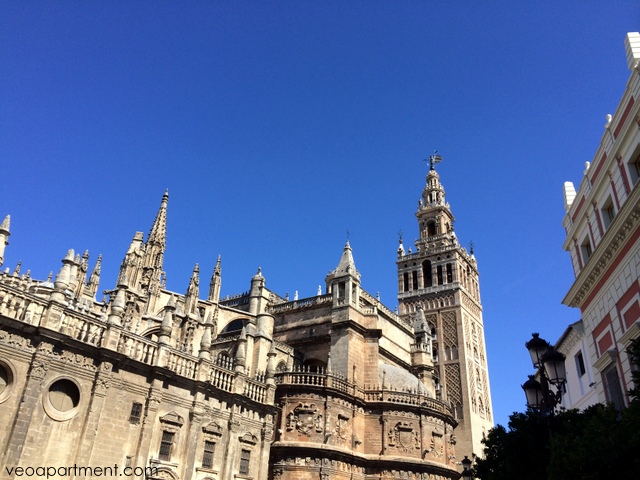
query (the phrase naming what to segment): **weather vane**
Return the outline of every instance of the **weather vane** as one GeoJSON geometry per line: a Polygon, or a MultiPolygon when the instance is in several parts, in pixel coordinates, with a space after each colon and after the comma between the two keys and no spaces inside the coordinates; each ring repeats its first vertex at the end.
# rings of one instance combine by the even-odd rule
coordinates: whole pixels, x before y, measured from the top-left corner
{"type": "MultiPolygon", "coordinates": [[[[434,165],[441,162],[442,160],[442,156],[437,154],[438,150],[434,150],[433,154],[429,156],[430,170],[434,170],[434,165]]],[[[426,159],[422,161],[427,161],[426,159]]]]}
{"type": "Polygon", "coordinates": [[[403,234],[402,230],[399,230],[398,234],[399,238],[399,242],[402,243],[403,235],[403,234]]]}

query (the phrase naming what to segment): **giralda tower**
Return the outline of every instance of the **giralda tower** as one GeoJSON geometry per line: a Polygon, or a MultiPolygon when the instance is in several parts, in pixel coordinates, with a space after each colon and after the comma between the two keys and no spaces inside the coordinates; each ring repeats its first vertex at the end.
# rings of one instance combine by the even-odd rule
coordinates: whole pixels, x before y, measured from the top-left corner
{"type": "Polygon", "coordinates": [[[493,425],[493,420],[478,277],[478,269],[472,246],[469,251],[460,245],[453,228],[454,218],[449,205],[445,200],[445,192],[434,166],[441,158],[434,154],[430,160],[430,167],[416,213],[420,235],[415,244],[415,251],[405,251],[401,237],[397,254],[399,314],[416,325],[416,331],[426,331],[432,333],[435,373],[439,378],[438,395],[440,399],[451,403],[459,425],[456,429],[456,452],[460,460],[465,455],[482,454],[482,437],[493,425]]]}

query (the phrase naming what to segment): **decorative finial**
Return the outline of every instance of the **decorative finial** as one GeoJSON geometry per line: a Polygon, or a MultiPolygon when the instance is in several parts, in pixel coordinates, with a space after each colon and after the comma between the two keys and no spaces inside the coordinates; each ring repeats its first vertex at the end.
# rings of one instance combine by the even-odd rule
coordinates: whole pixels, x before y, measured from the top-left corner
{"type": "Polygon", "coordinates": [[[473,241],[470,241],[469,245],[470,255],[474,255],[474,246],[473,241]]]}
{"type": "Polygon", "coordinates": [[[403,240],[403,234],[402,230],[399,230],[398,235],[399,239],[399,243],[402,244],[403,240]]]}
{"type": "MultiPolygon", "coordinates": [[[[442,156],[437,154],[438,150],[434,150],[433,154],[429,157],[430,170],[434,170],[434,168],[435,164],[440,163],[442,160],[442,156]]],[[[422,161],[427,161],[426,159],[422,161]]]]}
{"type": "Polygon", "coordinates": [[[434,168],[435,164],[440,163],[442,160],[442,156],[438,155],[437,154],[437,150],[434,150],[434,152],[430,157],[430,170],[434,170],[434,168]]]}

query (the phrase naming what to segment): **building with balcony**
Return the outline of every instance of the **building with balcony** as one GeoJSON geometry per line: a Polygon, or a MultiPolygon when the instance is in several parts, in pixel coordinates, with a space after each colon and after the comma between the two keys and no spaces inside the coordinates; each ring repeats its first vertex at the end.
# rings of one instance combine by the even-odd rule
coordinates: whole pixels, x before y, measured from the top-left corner
{"type": "MultiPolygon", "coordinates": [[[[482,451],[474,445],[492,419],[475,258],[456,243],[450,212],[434,169],[429,172],[418,215],[427,233],[416,254],[398,249],[401,313],[393,312],[364,290],[348,241],[336,266],[325,279],[325,290],[314,297],[290,300],[270,291],[259,268],[245,293],[220,298],[222,270],[219,258],[206,291],[200,292],[200,269],[196,264],[184,294],[167,290],[163,271],[168,193],[164,195],[148,236],[136,232],[122,262],[116,284],[102,301],[97,299],[102,265],[101,256],[90,270],[88,253],[67,252],[55,279],[36,280],[18,266],[0,273],[0,405],[0,464],[12,468],[73,465],[86,468],[68,476],[92,476],[88,468],[112,468],[104,474],[145,476],[152,479],[179,480],[408,479],[457,479],[461,457],[482,451]],[[414,279],[409,264],[419,265],[417,288],[404,288],[405,274],[414,279]],[[424,276],[431,261],[431,283],[424,276]],[[440,223],[433,228],[429,211],[440,223]]],[[[0,226],[0,265],[10,236],[9,216],[0,226]]],[[[5,468],[0,476],[12,476],[5,468]]]]}
{"type": "Polygon", "coordinates": [[[575,274],[575,280],[563,301],[566,305],[579,308],[581,315],[580,330],[584,341],[579,348],[571,351],[572,358],[583,359],[584,369],[577,359],[575,368],[571,368],[572,359],[567,359],[569,384],[581,385],[581,377],[591,371],[594,379],[588,385],[595,393],[584,390],[584,396],[593,396],[599,402],[613,402],[619,409],[627,405],[629,389],[633,388],[630,362],[627,350],[632,340],[640,335],[640,97],[640,33],[628,33],[626,40],[627,61],[631,73],[618,107],[613,115],[608,115],[604,133],[592,161],[588,162],[578,191],[570,181],[564,184],[565,215],[563,225],[566,231],[565,250],[569,252],[575,274]]]}

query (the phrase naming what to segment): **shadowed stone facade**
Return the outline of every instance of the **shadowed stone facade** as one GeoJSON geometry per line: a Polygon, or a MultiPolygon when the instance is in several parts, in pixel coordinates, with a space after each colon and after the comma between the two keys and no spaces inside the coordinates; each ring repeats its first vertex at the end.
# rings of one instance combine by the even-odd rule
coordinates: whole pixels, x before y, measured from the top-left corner
{"type": "MultiPolygon", "coordinates": [[[[446,312],[427,306],[394,313],[362,288],[350,245],[346,244],[336,268],[326,278],[325,292],[309,298],[289,300],[270,291],[260,270],[251,280],[248,292],[220,299],[222,270],[219,258],[205,295],[200,293],[200,272],[197,264],[184,294],[166,290],[163,267],[168,199],[166,192],[148,237],[137,231],[122,263],[115,288],[106,292],[107,300],[97,301],[102,259],[89,272],[89,256],[68,252],[55,279],[37,281],[18,267],[0,274],[0,426],[0,464],[9,468],[69,465],[85,467],[152,468],[145,473],[148,478],[197,480],[268,479],[456,479],[460,456],[472,453],[459,447],[456,416],[466,419],[452,398],[447,362],[434,361],[435,349],[446,343],[446,312]],[[432,309],[445,320],[429,324],[432,309]]],[[[458,309],[459,365],[465,365],[464,318],[478,319],[458,309]]],[[[10,225],[8,216],[0,227],[0,263],[4,260],[10,225]]],[[[475,262],[460,249],[459,254],[475,268],[475,262]]],[[[72,477],[84,478],[91,475],[75,473],[72,477]]],[[[1,478],[12,477],[3,469],[1,478]]]]}

